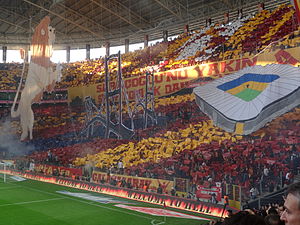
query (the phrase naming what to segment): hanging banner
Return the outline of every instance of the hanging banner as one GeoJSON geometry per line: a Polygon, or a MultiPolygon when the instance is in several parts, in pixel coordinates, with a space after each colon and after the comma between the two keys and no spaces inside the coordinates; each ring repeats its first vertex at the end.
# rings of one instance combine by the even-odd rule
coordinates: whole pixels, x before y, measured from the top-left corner
{"type": "MultiPolygon", "coordinates": [[[[211,63],[203,64],[166,71],[160,72],[154,74],[155,83],[154,88],[154,93],[155,97],[160,97],[169,95],[177,92],[184,88],[189,87],[192,81],[205,77],[219,78],[238,71],[246,67],[258,65],[277,64],[290,64],[294,66],[298,66],[300,61],[300,48],[294,48],[268,52],[249,58],[235,59],[211,63]]],[[[91,96],[96,102],[98,104],[102,102],[105,89],[104,83],[82,86],[68,88],[68,101],[70,102],[77,97],[83,99],[87,96],[91,96]]],[[[146,76],[139,76],[137,77],[124,78],[125,87],[130,101],[135,101],[136,91],[144,98],[146,76]]],[[[112,90],[117,86],[117,82],[111,82],[110,86],[112,90]]]]}
{"type": "Polygon", "coordinates": [[[58,166],[52,165],[40,164],[36,164],[34,168],[34,169],[36,172],[40,172],[46,175],[53,175],[54,171],[57,170],[58,174],[58,175],[66,177],[78,176],[82,176],[82,170],[80,169],[74,168],[70,168],[58,166]]]}
{"type": "Polygon", "coordinates": [[[220,187],[215,187],[207,188],[201,185],[197,185],[196,197],[200,199],[206,199],[208,200],[212,198],[210,197],[214,194],[217,201],[220,202],[222,201],[222,188],[220,187]]]}
{"type": "Polygon", "coordinates": [[[94,182],[100,183],[102,179],[106,182],[109,182],[111,178],[117,180],[115,181],[120,181],[125,178],[126,183],[130,183],[133,189],[143,189],[146,184],[149,190],[156,192],[160,184],[162,188],[162,190],[164,194],[169,193],[174,185],[173,181],[158,179],[145,178],[132,176],[128,176],[116,174],[110,174],[108,177],[108,174],[103,172],[93,171],[92,176],[93,183],[94,182]]]}

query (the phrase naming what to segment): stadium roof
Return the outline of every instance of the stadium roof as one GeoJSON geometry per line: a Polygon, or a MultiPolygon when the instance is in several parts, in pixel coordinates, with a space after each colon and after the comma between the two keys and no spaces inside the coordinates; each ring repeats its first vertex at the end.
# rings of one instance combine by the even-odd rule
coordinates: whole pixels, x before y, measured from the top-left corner
{"type": "Polygon", "coordinates": [[[199,29],[201,25],[205,25],[205,19],[212,18],[213,22],[217,22],[223,20],[223,14],[230,11],[230,19],[236,18],[238,9],[243,9],[243,13],[248,13],[257,12],[257,6],[260,2],[264,2],[266,9],[273,9],[282,3],[289,3],[289,0],[279,0],[275,1],[271,0],[193,0],[0,0],[0,8],[1,12],[0,17],[0,43],[2,46],[6,45],[9,49],[21,47],[30,43],[31,36],[34,28],[44,16],[49,15],[51,19],[51,24],[56,30],[56,36],[55,49],[64,49],[68,44],[72,48],[83,48],[87,43],[94,47],[100,47],[109,41],[111,46],[122,45],[125,43],[125,39],[129,39],[130,44],[134,43],[143,42],[145,34],[149,34],[149,40],[155,40],[161,38],[163,30],[168,30],[168,35],[170,36],[182,33],[186,24],[189,24],[189,29],[199,29]]]}

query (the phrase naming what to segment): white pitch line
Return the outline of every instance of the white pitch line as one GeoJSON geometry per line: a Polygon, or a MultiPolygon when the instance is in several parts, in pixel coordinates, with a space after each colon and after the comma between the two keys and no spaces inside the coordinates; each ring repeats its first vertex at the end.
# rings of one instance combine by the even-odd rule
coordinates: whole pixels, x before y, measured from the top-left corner
{"type": "Polygon", "coordinates": [[[7,190],[19,188],[21,187],[0,187],[0,190],[7,190]]]}
{"type": "Polygon", "coordinates": [[[0,181],[0,183],[8,184],[12,184],[17,183],[22,181],[10,180],[12,181],[5,181],[7,182],[0,181]]]}
{"type": "Polygon", "coordinates": [[[155,219],[151,221],[151,224],[154,225],[160,225],[166,223],[163,221],[160,222],[159,220],[156,224],[155,222],[156,220],[155,219]]]}
{"type": "MultiPolygon", "coordinates": [[[[75,201],[86,204],[98,207],[108,209],[106,210],[116,211],[122,213],[129,214],[127,215],[132,215],[143,218],[147,219],[151,221],[153,220],[153,218],[144,216],[142,215],[129,212],[128,212],[121,210],[104,206],[93,202],[88,202],[83,200],[75,199],[77,198],[66,197],[68,196],[61,197],[61,194],[58,194],[50,192],[44,191],[37,189],[29,187],[23,186],[21,186],[21,187],[33,190],[37,192],[43,193],[56,196],[59,196],[64,199],[67,199],[75,201]]],[[[19,186],[21,185],[16,185],[19,186]]]]}
{"type": "Polygon", "coordinates": [[[34,203],[47,202],[49,201],[60,200],[64,198],[54,198],[52,199],[37,200],[33,201],[21,202],[14,203],[4,204],[0,204],[0,207],[8,206],[17,205],[31,204],[34,203]]]}
{"type": "MultiPolygon", "coordinates": [[[[88,202],[83,200],[77,199],[75,196],[74,198],[66,196],[61,197],[62,194],[60,194],[44,191],[30,187],[23,186],[19,185],[16,186],[21,186],[21,187],[33,190],[37,192],[43,193],[55,196],[59,196],[63,199],[67,199],[75,201],[93,206],[99,207],[102,208],[109,210],[118,212],[143,218],[150,220],[151,224],[152,224],[153,221],[157,221],[158,223],[158,225],[165,223],[166,222],[161,222],[158,220],[152,219],[154,218],[149,217],[134,213],[121,210],[120,210],[117,208],[113,208],[107,207],[103,205],[97,204],[97,202],[88,202]]],[[[99,194],[101,195],[101,193],[96,193],[99,194]]]]}

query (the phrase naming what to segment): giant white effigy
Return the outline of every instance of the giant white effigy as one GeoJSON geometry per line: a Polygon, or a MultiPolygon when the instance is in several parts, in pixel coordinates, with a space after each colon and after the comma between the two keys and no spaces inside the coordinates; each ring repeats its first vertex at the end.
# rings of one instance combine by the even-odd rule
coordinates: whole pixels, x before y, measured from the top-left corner
{"type": "Polygon", "coordinates": [[[56,67],[56,70],[53,70],[53,63],[50,61],[53,51],[52,47],[55,40],[55,32],[54,28],[50,26],[50,17],[46,16],[39,24],[35,29],[34,33],[32,37],[31,48],[31,60],[29,64],[28,72],[24,88],[21,92],[21,96],[19,102],[17,110],[15,110],[15,106],[17,102],[19,93],[21,88],[25,65],[23,68],[22,76],[14,101],[13,105],[11,109],[11,117],[16,117],[20,116],[20,121],[22,132],[21,136],[21,140],[25,140],[28,136],[32,139],[32,133],[34,121],[34,114],[31,107],[32,104],[40,100],[44,91],[52,91],[54,87],[56,82],[59,81],[61,74],[61,69],[59,63],[56,67]]]}

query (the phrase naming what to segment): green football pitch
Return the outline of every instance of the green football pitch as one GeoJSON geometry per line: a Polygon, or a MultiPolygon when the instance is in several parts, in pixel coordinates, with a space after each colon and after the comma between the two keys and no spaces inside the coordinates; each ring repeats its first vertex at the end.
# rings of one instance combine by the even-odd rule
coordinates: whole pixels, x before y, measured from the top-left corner
{"type": "Polygon", "coordinates": [[[169,209],[163,209],[159,206],[111,196],[56,185],[37,181],[29,180],[16,181],[13,177],[6,177],[6,182],[3,182],[3,176],[0,180],[0,225],[147,225],[157,225],[161,224],[174,225],[197,225],[209,223],[207,220],[201,220],[205,216],[198,214],[188,214],[187,212],[169,209]],[[162,211],[165,210],[183,214],[187,216],[191,215],[195,217],[190,219],[157,215],[153,215],[146,213],[141,213],[127,207],[144,208],[148,209],[151,208],[157,208],[162,211]]]}

